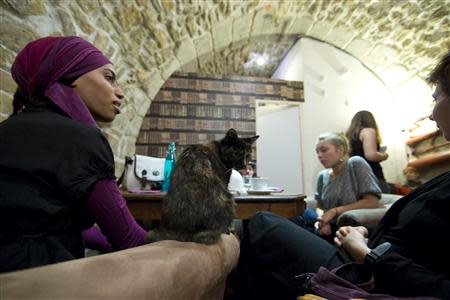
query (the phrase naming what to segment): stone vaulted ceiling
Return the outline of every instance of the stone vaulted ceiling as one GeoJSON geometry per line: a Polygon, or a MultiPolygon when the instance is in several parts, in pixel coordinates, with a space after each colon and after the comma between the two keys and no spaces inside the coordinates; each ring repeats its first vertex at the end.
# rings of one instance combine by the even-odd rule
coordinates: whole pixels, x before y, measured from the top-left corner
{"type": "Polygon", "coordinates": [[[17,51],[32,39],[48,35],[79,35],[91,41],[108,55],[113,60],[120,75],[119,80],[128,96],[123,112],[111,125],[105,125],[104,129],[120,164],[126,154],[134,154],[134,144],[144,115],[163,82],[175,71],[194,72],[209,74],[231,74],[270,77],[283,56],[300,36],[308,36],[331,44],[353,55],[383,79],[383,70],[390,67],[402,68],[409,75],[424,78],[437,58],[450,48],[450,0],[319,0],[279,1],[195,0],[33,0],[0,0],[1,92],[0,121],[10,113],[10,105],[15,87],[8,71],[17,51]],[[267,53],[270,61],[263,68],[247,62],[253,53],[267,53]]]}

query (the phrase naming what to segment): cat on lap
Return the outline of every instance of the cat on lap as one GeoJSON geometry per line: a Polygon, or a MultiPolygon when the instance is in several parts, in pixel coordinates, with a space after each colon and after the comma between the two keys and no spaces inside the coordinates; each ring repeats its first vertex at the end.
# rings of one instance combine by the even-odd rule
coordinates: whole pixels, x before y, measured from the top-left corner
{"type": "Polygon", "coordinates": [[[223,233],[228,233],[232,221],[235,216],[233,195],[228,190],[227,185],[229,181],[232,169],[239,170],[245,167],[250,160],[252,144],[256,141],[259,136],[255,136],[248,138],[239,138],[237,132],[233,129],[229,129],[223,139],[219,141],[213,141],[203,145],[192,145],[186,148],[177,159],[177,163],[171,177],[171,183],[163,202],[160,227],[151,232],[151,241],[170,240],[186,241],[207,244],[215,244],[223,233]]]}

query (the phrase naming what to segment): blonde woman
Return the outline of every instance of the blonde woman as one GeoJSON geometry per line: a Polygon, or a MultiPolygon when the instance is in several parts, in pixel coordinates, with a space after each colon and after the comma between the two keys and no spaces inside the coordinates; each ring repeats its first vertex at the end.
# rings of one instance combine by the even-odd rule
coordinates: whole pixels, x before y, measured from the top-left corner
{"type": "Polygon", "coordinates": [[[369,166],[364,159],[358,156],[348,157],[349,149],[347,140],[343,134],[332,132],[321,134],[318,138],[316,144],[316,152],[319,160],[326,169],[320,172],[317,181],[317,190],[315,194],[315,198],[318,203],[318,207],[324,210],[324,214],[319,219],[319,235],[326,237],[331,237],[334,232],[336,218],[341,214],[349,210],[365,208],[375,208],[379,206],[380,195],[381,191],[377,183],[377,179],[369,166]]]}

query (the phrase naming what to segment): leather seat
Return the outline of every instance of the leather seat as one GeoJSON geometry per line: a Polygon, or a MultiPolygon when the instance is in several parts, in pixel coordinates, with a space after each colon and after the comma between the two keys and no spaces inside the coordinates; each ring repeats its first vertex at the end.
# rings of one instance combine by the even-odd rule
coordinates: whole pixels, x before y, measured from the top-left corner
{"type": "MultiPolygon", "coordinates": [[[[397,200],[402,197],[402,195],[382,193],[380,201],[380,208],[362,209],[356,209],[347,211],[343,213],[338,217],[337,224],[339,226],[361,226],[372,227],[378,223],[392,204],[397,200]]],[[[305,200],[308,207],[314,209],[317,207],[317,201],[314,199],[309,197],[305,200]]]]}

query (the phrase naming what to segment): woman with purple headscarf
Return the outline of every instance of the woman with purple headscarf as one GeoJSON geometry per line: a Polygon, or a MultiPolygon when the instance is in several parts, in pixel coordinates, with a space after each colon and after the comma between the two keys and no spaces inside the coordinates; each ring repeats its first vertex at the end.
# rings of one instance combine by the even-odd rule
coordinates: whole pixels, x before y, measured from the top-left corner
{"type": "Polygon", "coordinates": [[[113,153],[106,139],[97,126],[96,121],[111,122],[120,111],[121,100],[124,96],[116,81],[116,76],[111,62],[93,45],[79,37],[47,37],[29,43],[17,56],[12,66],[12,75],[18,86],[14,101],[17,112],[0,125],[0,272],[16,270],[84,257],[84,245],[83,236],[106,249],[118,250],[145,244],[146,232],[135,222],[119,192],[115,179],[113,153]],[[102,232],[95,227],[91,228],[95,222],[102,232]]]}

